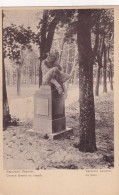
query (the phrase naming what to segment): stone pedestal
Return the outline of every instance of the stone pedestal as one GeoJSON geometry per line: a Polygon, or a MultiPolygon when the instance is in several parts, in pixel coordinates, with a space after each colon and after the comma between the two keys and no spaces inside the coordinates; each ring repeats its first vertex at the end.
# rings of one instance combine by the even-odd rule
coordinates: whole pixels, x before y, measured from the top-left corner
{"type": "Polygon", "coordinates": [[[39,134],[43,136],[46,136],[53,139],[57,139],[63,136],[63,137],[70,133],[70,136],[73,132],[72,129],[66,128],[65,106],[65,104],[64,95],[59,95],[58,92],[54,86],[42,85],[39,90],[36,91],[34,97],[34,114],[33,131],[31,131],[39,134]]]}

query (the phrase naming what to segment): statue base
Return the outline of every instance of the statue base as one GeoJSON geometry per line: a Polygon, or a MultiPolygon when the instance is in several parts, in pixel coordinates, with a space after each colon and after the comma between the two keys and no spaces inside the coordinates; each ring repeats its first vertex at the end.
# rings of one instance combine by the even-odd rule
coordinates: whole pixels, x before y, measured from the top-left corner
{"type": "Polygon", "coordinates": [[[66,139],[71,137],[69,136],[73,136],[73,129],[72,128],[68,128],[63,131],[61,131],[57,133],[48,134],[44,134],[40,132],[33,129],[30,129],[26,131],[31,135],[37,135],[42,138],[53,140],[59,140],[65,138],[66,139]]]}
{"type": "Polygon", "coordinates": [[[34,97],[34,116],[33,129],[27,131],[30,133],[36,133],[43,137],[54,139],[58,139],[61,138],[66,137],[73,134],[73,130],[69,128],[66,128],[65,106],[65,104],[64,95],[59,95],[58,92],[54,86],[42,85],[39,90],[36,91],[34,97]]]}

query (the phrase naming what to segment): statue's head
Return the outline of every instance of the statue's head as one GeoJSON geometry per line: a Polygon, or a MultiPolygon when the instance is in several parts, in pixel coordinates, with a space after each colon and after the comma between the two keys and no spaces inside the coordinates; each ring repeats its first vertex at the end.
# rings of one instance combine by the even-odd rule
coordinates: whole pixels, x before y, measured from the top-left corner
{"type": "Polygon", "coordinates": [[[45,61],[47,66],[50,68],[54,67],[56,64],[58,60],[59,55],[58,52],[54,51],[56,52],[53,51],[49,53],[45,61]]]}

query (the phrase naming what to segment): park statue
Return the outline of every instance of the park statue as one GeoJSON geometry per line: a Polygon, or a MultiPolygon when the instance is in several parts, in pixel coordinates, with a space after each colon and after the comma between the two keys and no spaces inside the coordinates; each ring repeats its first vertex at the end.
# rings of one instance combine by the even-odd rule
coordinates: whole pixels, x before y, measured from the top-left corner
{"type": "Polygon", "coordinates": [[[52,52],[48,54],[46,59],[42,62],[42,72],[43,80],[42,84],[45,85],[53,85],[55,86],[57,90],[60,95],[64,95],[65,99],[67,96],[67,90],[64,83],[68,80],[69,80],[70,76],[70,75],[67,74],[62,72],[62,68],[58,63],[58,52],[52,52]]]}
{"type": "Polygon", "coordinates": [[[42,84],[39,89],[35,92],[34,97],[34,116],[33,129],[35,133],[36,131],[40,135],[46,138],[57,139],[62,138],[60,137],[68,136],[73,134],[73,129],[71,128],[67,128],[66,124],[65,109],[65,100],[67,96],[67,91],[64,83],[71,77],[67,74],[63,73],[61,66],[58,63],[58,52],[53,51],[47,55],[47,57],[42,63],[41,70],[42,68],[42,84]]]}

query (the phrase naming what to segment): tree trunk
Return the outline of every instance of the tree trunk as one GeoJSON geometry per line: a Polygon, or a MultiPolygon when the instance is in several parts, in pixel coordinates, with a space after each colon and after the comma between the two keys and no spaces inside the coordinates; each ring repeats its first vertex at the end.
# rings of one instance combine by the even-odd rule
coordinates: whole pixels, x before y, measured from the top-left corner
{"type": "Polygon", "coordinates": [[[5,70],[4,59],[2,60],[3,64],[3,127],[7,127],[8,126],[10,121],[11,121],[11,115],[10,115],[8,102],[7,95],[6,85],[5,70]]]}
{"type": "Polygon", "coordinates": [[[73,84],[76,84],[77,82],[77,69],[75,68],[73,81],[73,84]]]}
{"type": "Polygon", "coordinates": [[[69,74],[68,73],[69,67],[69,52],[70,48],[68,43],[68,47],[67,52],[68,50],[67,61],[66,69],[65,73],[69,74]]]}
{"type": "Polygon", "coordinates": [[[106,45],[104,43],[104,60],[103,73],[103,92],[107,92],[107,78],[106,71],[107,67],[106,62],[106,45]]]}
{"type": "Polygon", "coordinates": [[[39,72],[39,89],[42,84],[42,70],[41,69],[42,61],[40,59],[39,72]]]}
{"type": "MultiPolygon", "coordinates": [[[[73,84],[76,84],[77,80],[77,73],[76,60],[76,47],[74,50],[75,56],[74,54],[74,59],[72,67],[70,74],[71,79],[73,80],[73,84]]],[[[70,82],[70,79],[69,80],[70,82]]]]}
{"type": "Polygon", "coordinates": [[[91,38],[91,33],[90,29],[91,15],[90,10],[81,9],[83,10],[78,10],[78,23],[79,23],[78,27],[77,38],[78,43],[79,61],[79,87],[80,95],[79,93],[80,113],[80,119],[79,123],[80,131],[80,137],[79,150],[83,152],[93,152],[97,150],[96,146],[95,129],[95,114],[94,105],[93,86],[93,64],[92,57],[91,38]]]}
{"type": "Polygon", "coordinates": [[[100,86],[102,83],[103,73],[103,69],[101,67],[100,72],[100,86]]]}
{"type": "Polygon", "coordinates": [[[14,86],[15,82],[15,80],[14,71],[12,74],[12,79],[13,77],[12,81],[14,81],[12,83],[14,86]]]}
{"type": "Polygon", "coordinates": [[[108,75],[107,76],[109,80],[110,83],[110,70],[108,70],[108,75]]]}
{"type": "Polygon", "coordinates": [[[34,73],[35,71],[34,75],[35,77],[34,82],[36,85],[36,62],[35,65],[35,69],[34,73]]]}
{"type": "Polygon", "coordinates": [[[60,65],[62,57],[63,50],[64,44],[65,43],[63,38],[62,48],[61,46],[61,51],[59,59],[59,65],[60,65]]]}
{"type": "MultiPolygon", "coordinates": [[[[2,69],[3,77],[2,79],[3,83],[3,129],[4,131],[6,126],[7,127],[8,126],[10,121],[11,121],[11,116],[9,110],[8,100],[7,95],[6,85],[5,70],[4,57],[3,42],[3,38],[2,41],[2,61],[3,71],[2,69]]],[[[2,11],[2,32],[3,30],[3,20],[4,16],[3,9],[2,11]]],[[[2,33],[3,35],[3,32],[2,33]]]]}
{"type": "Polygon", "coordinates": [[[10,83],[10,74],[8,70],[7,72],[7,85],[11,84],[10,83]]]}
{"type": "Polygon", "coordinates": [[[113,90],[113,81],[112,70],[110,70],[110,89],[113,90]]]}
{"type": "Polygon", "coordinates": [[[100,79],[101,72],[102,62],[102,56],[97,56],[98,62],[98,66],[97,75],[96,86],[95,91],[95,95],[98,96],[99,95],[99,91],[100,79]]]}
{"type": "Polygon", "coordinates": [[[96,84],[95,95],[98,96],[99,94],[99,86],[101,83],[101,77],[102,79],[101,75],[102,76],[101,72],[102,64],[102,59],[104,48],[104,37],[103,35],[100,39],[99,44],[98,42],[98,46],[97,59],[98,63],[97,78],[96,84]]]}
{"type": "Polygon", "coordinates": [[[109,43],[108,52],[108,58],[110,65],[109,77],[110,85],[110,89],[113,90],[113,76],[112,67],[112,63],[110,57],[110,45],[109,43]]]}
{"type": "Polygon", "coordinates": [[[31,84],[33,84],[33,74],[31,74],[31,84]]]}
{"type": "MultiPolygon", "coordinates": [[[[74,57],[74,61],[71,72],[70,73],[70,78],[67,82],[67,88],[69,84],[72,80],[74,81],[75,80],[77,76],[76,63],[76,62],[74,57]],[[74,80],[73,78],[74,75],[74,80]]],[[[76,57],[76,56],[75,55],[75,57],[76,57]]]]}
{"type": "Polygon", "coordinates": [[[113,75],[112,71],[111,58],[110,60],[110,89],[113,90],[113,75]]]}
{"type": "Polygon", "coordinates": [[[20,96],[21,94],[21,65],[18,65],[17,72],[17,95],[20,96]]]}
{"type": "Polygon", "coordinates": [[[98,65],[97,73],[96,86],[95,91],[95,95],[98,96],[99,95],[99,91],[100,77],[100,66],[98,65]]]}

